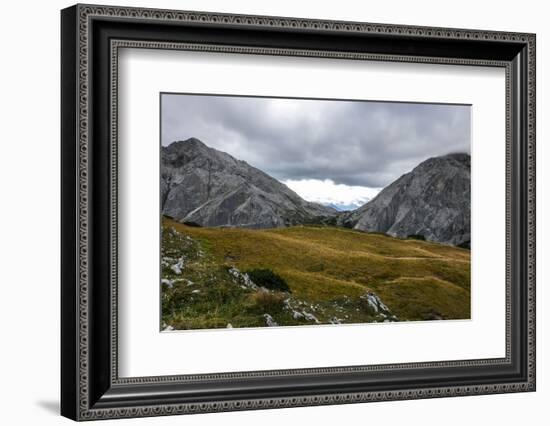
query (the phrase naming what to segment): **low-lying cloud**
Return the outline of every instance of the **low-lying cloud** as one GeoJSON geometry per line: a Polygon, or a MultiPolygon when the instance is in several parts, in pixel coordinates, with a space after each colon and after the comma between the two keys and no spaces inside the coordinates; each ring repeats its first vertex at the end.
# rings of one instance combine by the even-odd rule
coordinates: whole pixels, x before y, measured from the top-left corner
{"type": "Polygon", "coordinates": [[[371,188],[363,186],[351,186],[343,184],[337,184],[329,179],[322,180],[314,179],[302,179],[300,180],[286,180],[282,182],[303,198],[308,201],[331,206],[341,211],[348,210],[353,210],[363,205],[375,197],[381,188],[371,188]]]}

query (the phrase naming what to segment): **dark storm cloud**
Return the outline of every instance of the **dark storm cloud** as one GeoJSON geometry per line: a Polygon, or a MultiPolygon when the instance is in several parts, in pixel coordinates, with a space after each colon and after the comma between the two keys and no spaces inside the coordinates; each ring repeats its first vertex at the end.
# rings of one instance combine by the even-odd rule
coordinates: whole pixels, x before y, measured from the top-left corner
{"type": "Polygon", "coordinates": [[[281,180],[292,179],[331,179],[336,183],[374,187],[385,186],[429,157],[455,152],[470,152],[470,106],[375,102],[328,101],[263,98],[184,95],[163,94],[162,99],[162,144],[167,145],[174,141],[195,137],[212,147],[223,151],[256,167],[281,180]]]}

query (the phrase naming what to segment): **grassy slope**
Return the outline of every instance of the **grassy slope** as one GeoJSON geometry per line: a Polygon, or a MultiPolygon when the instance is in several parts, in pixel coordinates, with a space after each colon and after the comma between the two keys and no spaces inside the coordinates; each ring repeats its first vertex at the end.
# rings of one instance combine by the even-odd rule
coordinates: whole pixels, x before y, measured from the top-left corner
{"type": "Polygon", "coordinates": [[[176,260],[181,256],[186,259],[182,274],[175,274],[168,261],[163,267],[163,277],[175,281],[170,287],[163,285],[163,322],[177,329],[224,327],[229,323],[234,327],[265,326],[263,314],[268,313],[281,325],[313,324],[312,319],[296,318],[285,305],[289,303],[300,312],[304,310],[314,315],[322,323],[334,322],[333,317],[344,323],[380,321],[384,319],[366,310],[360,296],[371,290],[382,300],[399,320],[448,319],[470,318],[470,251],[418,240],[402,240],[383,235],[340,228],[307,226],[262,230],[208,228],[189,227],[165,218],[163,222],[163,255],[176,260]],[[284,278],[292,289],[292,294],[256,291],[239,286],[226,269],[233,265],[241,271],[257,268],[269,268],[284,278]]]}

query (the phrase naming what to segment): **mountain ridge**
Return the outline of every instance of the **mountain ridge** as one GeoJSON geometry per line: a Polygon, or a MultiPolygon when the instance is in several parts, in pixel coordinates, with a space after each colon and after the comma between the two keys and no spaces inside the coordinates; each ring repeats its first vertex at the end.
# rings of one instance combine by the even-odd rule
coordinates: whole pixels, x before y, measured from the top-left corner
{"type": "Polygon", "coordinates": [[[339,215],[337,221],[339,225],[370,232],[383,232],[389,235],[402,238],[414,236],[437,242],[468,247],[470,243],[470,169],[471,159],[468,153],[453,153],[441,156],[429,158],[387,186],[373,199],[358,209],[339,215]]]}
{"type": "Polygon", "coordinates": [[[405,238],[412,236],[442,243],[470,247],[470,154],[454,153],[427,159],[380,191],[375,197],[357,209],[349,211],[339,211],[335,208],[307,201],[283,183],[273,178],[266,173],[224,152],[209,147],[197,138],[190,138],[161,147],[161,207],[163,215],[173,218],[180,222],[203,226],[257,228],[276,228],[304,224],[331,224],[369,232],[382,232],[394,237],[405,238]]]}
{"type": "Polygon", "coordinates": [[[336,210],[314,203],[305,201],[289,188],[264,172],[223,152],[207,146],[197,138],[190,138],[161,148],[161,207],[163,214],[182,222],[191,222],[204,226],[231,226],[255,228],[276,228],[305,222],[320,217],[336,215],[336,210]]]}

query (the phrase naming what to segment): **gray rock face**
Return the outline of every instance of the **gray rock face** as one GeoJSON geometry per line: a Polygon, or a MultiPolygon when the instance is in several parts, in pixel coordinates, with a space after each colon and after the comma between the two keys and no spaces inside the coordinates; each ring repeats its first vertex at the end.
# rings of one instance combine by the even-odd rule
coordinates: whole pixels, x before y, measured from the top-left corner
{"type": "Polygon", "coordinates": [[[404,175],[381,191],[375,198],[357,210],[339,215],[338,224],[366,231],[384,232],[389,235],[402,238],[412,235],[422,236],[427,240],[456,245],[463,244],[468,245],[470,240],[470,156],[466,154],[451,154],[443,156],[431,158],[423,162],[412,171],[404,175]]]}
{"type": "Polygon", "coordinates": [[[243,161],[238,160],[227,154],[209,147],[194,137],[188,140],[175,142],[166,147],[161,147],[161,208],[163,214],[183,222],[191,222],[204,226],[224,226],[258,228],[269,228],[282,227],[309,221],[317,217],[331,216],[337,213],[334,209],[305,201],[285,185],[243,161]]]}

